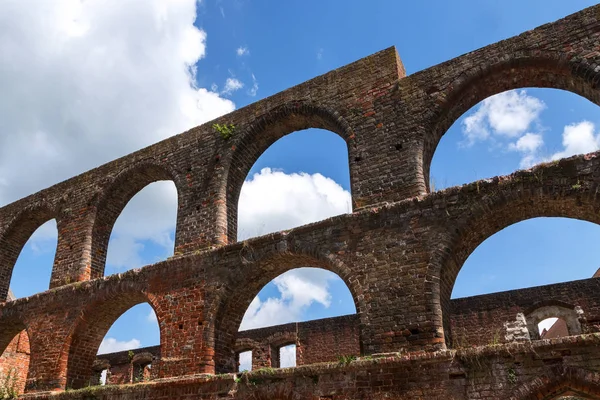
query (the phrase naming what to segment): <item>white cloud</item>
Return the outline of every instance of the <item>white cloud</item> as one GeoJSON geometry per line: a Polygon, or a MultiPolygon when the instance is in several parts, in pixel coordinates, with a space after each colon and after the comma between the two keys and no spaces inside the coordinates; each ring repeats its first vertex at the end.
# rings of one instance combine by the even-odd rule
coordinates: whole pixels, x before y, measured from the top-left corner
{"type": "Polygon", "coordinates": [[[242,82],[235,78],[227,78],[224,88],[221,93],[224,95],[229,95],[238,90],[244,87],[244,85],[242,82]]]}
{"type": "Polygon", "coordinates": [[[154,323],[158,322],[156,314],[152,308],[151,308],[146,318],[148,322],[154,323]]]}
{"type": "Polygon", "coordinates": [[[0,204],[5,204],[74,175],[158,141],[233,110],[234,104],[213,91],[197,87],[195,63],[205,56],[206,33],[195,26],[196,0],[138,2],[59,0],[50,2],[40,0],[36,2],[13,2],[0,13],[0,53],[5,61],[0,64],[0,122],[0,204]]]}
{"type": "Polygon", "coordinates": [[[520,163],[521,168],[529,168],[540,161],[538,153],[544,142],[541,134],[527,133],[521,137],[514,143],[509,143],[509,150],[520,152],[523,156],[520,163]]]}
{"type": "Polygon", "coordinates": [[[237,48],[236,51],[237,56],[242,56],[249,55],[250,53],[247,47],[243,46],[241,46],[237,48]]]}
{"type": "Polygon", "coordinates": [[[120,341],[114,338],[106,337],[101,343],[97,354],[105,354],[127,350],[130,350],[140,348],[141,342],[137,339],[132,339],[128,341],[120,341]]]}
{"type": "Polygon", "coordinates": [[[541,134],[527,133],[519,138],[516,143],[512,143],[509,145],[509,149],[522,152],[534,152],[538,150],[543,144],[543,139],[541,134]]]}
{"type": "Polygon", "coordinates": [[[255,97],[257,94],[259,87],[258,82],[254,74],[252,74],[252,78],[253,82],[252,88],[249,89],[247,93],[249,95],[253,97],[255,97]]]}
{"type": "Polygon", "coordinates": [[[567,157],[578,154],[583,154],[596,151],[600,148],[600,133],[595,133],[595,125],[588,121],[584,121],[565,126],[562,137],[563,150],[553,154],[551,158],[554,160],[567,157]]]}
{"type": "Polygon", "coordinates": [[[329,290],[329,281],[341,279],[335,274],[326,270],[315,268],[298,268],[289,271],[279,276],[272,281],[279,293],[279,297],[271,297],[262,302],[258,296],[253,299],[244,316],[239,330],[244,330],[276,325],[302,320],[305,312],[312,304],[317,303],[328,309],[331,303],[331,294],[329,290]]]}
{"type": "Polygon", "coordinates": [[[543,101],[535,97],[527,95],[525,90],[518,91],[514,90],[501,93],[490,97],[482,101],[476,111],[468,116],[462,121],[463,129],[463,133],[466,139],[466,144],[471,145],[478,141],[484,140],[494,136],[513,138],[518,137],[525,133],[534,122],[538,120],[540,114],[546,107],[543,101]]]}
{"type": "Polygon", "coordinates": [[[240,240],[272,232],[288,229],[324,219],[336,215],[351,212],[351,195],[333,180],[317,173],[312,175],[304,173],[287,174],[281,171],[276,171],[269,168],[265,168],[245,182],[241,190],[238,210],[238,236],[240,240]]]}
{"type": "Polygon", "coordinates": [[[241,372],[244,371],[248,371],[252,370],[252,351],[246,351],[239,354],[239,369],[237,369],[241,372]]]}
{"type": "Polygon", "coordinates": [[[296,345],[289,345],[280,348],[280,367],[284,368],[287,367],[296,367],[296,345]]]}

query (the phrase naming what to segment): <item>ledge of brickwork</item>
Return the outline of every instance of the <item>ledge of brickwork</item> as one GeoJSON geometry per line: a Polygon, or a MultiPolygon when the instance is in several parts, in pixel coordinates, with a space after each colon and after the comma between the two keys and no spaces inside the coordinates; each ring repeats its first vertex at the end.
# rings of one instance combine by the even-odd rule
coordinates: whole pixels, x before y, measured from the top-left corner
{"type": "Polygon", "coordinates": [[[427,394],[427,381],[432,371],[437,371],[440,385],[435,390],[452,392],[452,382],[458,379],[468,380],[473,385],[498,386],[498,390],[511,393],[539,375],[540,370],[550,366],[551,371],[571,371],[575,368],[598,370],[600,363],[600,334],[586,334],[559,338],[434,352],[386,353],[350,360],[279,369],[265,368],[241,374],[201,375],[163,379],[134,384],[89,387],[84,389],[22,395],[22,399],[40,400],[45,399],[59,400],[110,399],[126,400],[143,399],[282,399],[303,398],[326,399],[346,399],[397,398],[415,385],[423,385],[423,393],[427,394]],[[309,397],[296,397],[303,393],[309,397]],[[502,371],[506,371],[507,377],[502,376],[502,371]],[[507,389],[506,380],[510,382],[507,389]],[[536,369],[533,373],[528,369],[536,369]]]}

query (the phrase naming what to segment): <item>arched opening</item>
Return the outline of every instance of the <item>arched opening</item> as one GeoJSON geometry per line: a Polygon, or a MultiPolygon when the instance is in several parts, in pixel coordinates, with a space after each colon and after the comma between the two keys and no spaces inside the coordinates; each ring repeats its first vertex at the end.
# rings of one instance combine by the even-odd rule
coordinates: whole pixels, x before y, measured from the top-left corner
{"type": "MultiPolygon", "coordinates": [[[[459,80],[449,87],[443,96],[437,111],[438,119],[433,120],[428,130],[423,149],[423,173],[425,184],[429,189],[430,181],[445,179],[436,176],[441,170],[434,170],[431,161],[441,139],[453,124],[464,114],[478,103],[495,95],[525,88],[538,88],[559,89],[576,94],[597,105],[600,104],[600,95],[593,82],[596,73],[588,66],[582,63],[574,65],[554,54],[521,54],[517,57],[508,54],[505,59],[482,70],[478,67],[463,71],[459,80]]],[[[541,132],[529,132],[523,119],[512,118],[512,124],[495,124],[504,134],[513,134],[512,151],[518,152],[540,146],[539,139],[530,135],[525,137],[529,133],[536,134],[541,132]]],[[[481,179],[488,173],[480,168],[480,163],[475,166],[469,164],[469,170],[476,168],[475,174],[481,179]]],[[[552,115],[557,116],[559,112],[565,115],[565,110],[570,110],[571,106],[567,103],[575,97],[569,96],[565,106],[557,109],[552,115]]],[[[449,185],[464,182],[465,177],[449,178],[449,185]]],[[[549,149],[548,154],[560,153],[561,148],[549,149]]],[[[481,122],[485,115],[480,114],[472,123],[481,122]]],[[[446,168],[450,167],[444,157],[439,158],[446,168]]],[[[458,157],[453,157],[452,162],[464,162],[458,157]]],[[[586,103],[576,100],[577,106],[586,103]]],[[[505,94],[499,98],[507,101],[505,94]]],[[[576,119],[568,124],[580,122],[576,119]]]]}
{"type": "Polygon", "coordinates": [[[58,235],[53,211],[47,208],[26,209],[12,222],[0,241],[0,302],[8,299],[9,289],[12,285],[14,297],[18,298],[31,295],[48,289],[57,245],[57,239],[58,235]]]}
{"type": "Polygon", "coordinates": [[[123,172],[113,181],[108,189],[99,200],[92,236],[92,278],[101,277],[106,273],[113,273],[139,267],[165,259],[173,254],[178,202],[178,196],[174,176],[163,167],[152,164],[145,164],[123,172]]]}
{"type": "Polygon", "coordinates": [[[564,90],[532,88],[525,88],[498,93],[485,99],[472,107],[452,124],[437,145],[431,164],[431,171],[428,183],[431,191],[438,190],[496,176],[508,175],[518,169],[526,169],[543,162],[549,162],[574,155],[592,152],[600,149],[600,118],[598,118],[598,106],[585,98],[564,90]]]}
{"type": "Polygon", "coordinates": [[[15,299],[30,296],[34,294],[48,290],[58,241],[58,234],[56,220],[52,219],[38,227],[24,245],[19,255],[15,264],[10,283],[10,290],[15,299]]]}
{"type": "Polygon", "coordinates": [[[336,134],[329,131],[317,129],[311,129],[304,131],[294,132],[280,139],[269,147],[258,159],[251,169],[240,193],[238,208],[238,236],[241,240],[273,232],[289,229],[352,211],[352,200],[350,190],[350,176],[348,166],[348,153],[345,141],[336,134]]]}
{"type": "Polygon", "coordinates": [[[163,181],[149,184],[131,198],[115,222],[108,245],[105,271],[107,275],[137,268],[163,260],[173,255],[177,212],[177,191],[173,181],[163,181]]]}
{"type": "Polygon", "coordinates": [[[157,357],[154,347],[160,345],[160,333],[158,323],[153,309],[147,302],[132,307],[120,316],[112,325],[102,340],[98,352],[97,360],[109,360],[109,367],[103,366],[104,370],[111,371],[105,384],[117,384],[145,382],[155,377],[153,373],[157,370],[152,368],[153,362],[157,357]]]}
{"type": "MultiPolygon", "coordinates": [[[[539,217],[518,221],[521,217],[507,215],[509,209],[492,207],[487,218],[476,218],[468,225],[472,232],[461,231],[462,236],[441,271],[442,281],[441,293],[443,306],[445,330],[451,346],[478,345],[517,340],[540,340],[539,324],[549,318],[560,318],[558,324],[552,328],[548,321],[541,326],[552,330],[552,337],[581,334],[582,330],[579,321],[581,310],[577,306],[585,296],[579,289],[554,291],[549,286],[547,291],[538,290],[511,295],[508,291],[591,278],[600,265],[600,257],[594,249],[600,238],[600,228],[598,224],[576,219],[539,217]],[[494,293],[489,299],[490,305],[481,297],[468,297],[494,293]],[[512,338],[512,334],[521,330],[523,334],[519,337],[512,338]],[[448,289],[452,289],[452,300],[447,300],[448,289]],[[477,320],[476,327],[469,325],[469,321],[477,320]],[[561,319],[565,329],[561,329],[561,319]]],[[[540,212],[545,208],[527,204],[530,213],[540,212]]],[[[517,202],[512,209],[512,213],[522,213],[523,209],[517,202]]]]}
{"type": "Polygon", "coordinates": [[[354,160],[354,138],[347,123],[335,112],[306,104],[295,103],[272,110],[236,137],[232,143],[233,152],[225,171],[225,178],[220,189],[226,196],[227,239],[231,243],[240,238],[246,238],[278,230],[287,229],[330,216],[353,211],[350,190],[354,160]],[[265,202],[269,202],[273,212],[263,213],[266,209],[265,202]],[[284,217],[278,220],[274,217],[275,212],[284,217]],[[273,193],[265,194],[265,188],[270,188],[273,193]],[[248,215],[253,211],[253,219],[248,215]]]}
{"type": "Polygon", "coordinates": [[[551,317],[543,320],[537,324],[537,329],[540,339],[549,339],[567,336],[569,336],[569,330],[568,326],[566,322],[563,318],[557,317],[551,317]]]}
{"type": "MultiPolygon", "coordinates": [[[[357,299],[362,290],[347,268],[300,254],[278,254],[256,263],[231,282],[225,298],[219,301],[220,306],[215,318],[215,368],[217,373],[234,371],[240,361],[239,353],[252,349],[252,366],[256,368],[277,366],[281,348],[291,344],[302,345],[302,359],[298,358],[298,365],[337,359],[341,355],[361,355],[360,325],[361,304],[357,299]],[[340,336],[344,336],[343,340],[334,340],[340,336]]],[[[284,352],[293,350],[286,348],[284,352]]]]}
{"type": "Polygon", "coordinates": [[[67,371],[67,388],[78,388],[98,384],[105,369],[105,384],[134,383],[154,378],[158,374],[159,368],[156,361],[160,359],[160,327],[153,308],[143,292],[127,291],[112,293],[105,298],[93,301],[84,311],[85,318],[80,318],[73,330],[71,342],[68,348],[67,371]]]}

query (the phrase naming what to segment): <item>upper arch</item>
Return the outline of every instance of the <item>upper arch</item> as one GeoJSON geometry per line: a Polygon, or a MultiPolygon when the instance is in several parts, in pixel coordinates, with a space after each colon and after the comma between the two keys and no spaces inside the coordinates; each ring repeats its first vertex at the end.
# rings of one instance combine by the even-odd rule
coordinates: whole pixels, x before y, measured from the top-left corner
{"type": "Polygon", "coordinates": [[[39,204],[26,207],[17,214],[7,226],[0,239],[0,302],[5,301],[8,297],[8,293],[13,270],[16,262],[23,247],[27,242],[31,236],[40,226],[56,217],[56,210],[45,204],[39,204]]]}
{"type": "Polygon", "coordinates": [[[159,181],[171,181],[175,184],[179,198],[181,185],[177,174],[167,165],[154,161],[145,161],[133,165],[123,170],[105,186],[95,201],[96,210],[92,224],[91,243],[91,274],[90,279],[102,277],[104,273],[109,239],[115,222],[129,201],[140,191],[149,184],[159,181]]]}
{"type": "Polygon", "coordinates": [[[335,133],[345,140],[348,149],[351,186],[353,181],[353,163],[355,151],[354,135],[348,122],[336,111],[324,107],[301,101],[292,101],[268,111],[242,131],[240,135],[235,135],[232,144],[230,154],[226,161],[224,172],[218,184],[218,193],[225,198],[226,212],[221,215],[227,219],[220,224],[226,227],[226,239],[230,243],[237,241],[237,206],[242,186],[251,168],[259,157],[274,143],[281,138],[293,132],[311,128],[318,128],[327,130],[335,133]]]}
{"type": "Polygon", "coordinates": [[[585,61],[571,62],[564,53],[534,50],[532,51],[520,51],[506,55],[495,62],[486,66],[473,66],[459,74],[454,82],[448,83],[446,88],[437,94],[434,115],[426,130],[427,134],[423,148],[423,168],[426,187],[429,187],[429,175],[431,162],[439,141],[451,126],[467,111],[481,101],[496,94],[515,89],[531,87],[561,89],[577,94],[600,106],[600,93],[598,86],[600,79],[600,72],[596,72],[585,61]]]}

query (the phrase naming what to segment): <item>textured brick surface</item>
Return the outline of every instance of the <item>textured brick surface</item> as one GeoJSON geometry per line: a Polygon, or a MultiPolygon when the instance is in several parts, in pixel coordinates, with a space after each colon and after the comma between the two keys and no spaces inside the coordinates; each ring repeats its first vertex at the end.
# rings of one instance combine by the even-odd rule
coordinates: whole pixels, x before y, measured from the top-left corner
{"type": "MultiPolygon", "coordinates": [[[[395,49],[390,48],[238,110],[213,122],[236,125],[234,135],[227,141],[208,123],[139,151],[20,200],[0,209],[0,298],[5,298],[16,257],[31,233],[46,220],[56,217],[59,237],[49,291],[0,305],[0,350],[4,351],[18,333],[26,329],[31,349],[26,389],[30,393],[84,387],[95,377],[96,352],[109,327],[127,309],[146,301],[155,309],[160,329],[160,360],[152,363],[153,383],[103,389],[113,398],[294,398],[320,398],[381,398],[541,398],[561,390],[597,392],[597,336],[575,336],[564,342],[529,341],[523,332],[530,322],[557,309],[584,331],[596,331],[598,293],[595,280],[510,294],[451,302],[450,293],[463,262],[482,241],[509,225],[534,217],[567,217],[600,223],[600,152],[561,160],[527,170],[430,194],[427,187],[430,159],[444,131],[467,109],[488,96],[512,88],[531,86],[568,89],[600,105],[600,5],[407,77],[395,49]],[[303,366],[275,374],[278,380],[239,386],[232,378],[201,378],[197,375],[234,372],[241,318],[254,297],[265,284],[290,269],[309,266],[334,271],[347,285],[355,301],[358,348],[362,357],[380,353],[401,354],[388,361],[369,360],[353,365],[303,366]],[[244,178],[257,157],[273,142],[289,132],[310,127],[326,128],[340,135],[347,142],[354,212],[291,230],[236,243],[237,201],[244,178]],[[129,199],[145,185],[158,180],[172,180],[179,191],[175,256],[161,263],[103,278],[107,242],[114,222],[129,199]],[[460,343],[489,345],[484,350],[470,350],[486,367],[456,367],[450,346],[460,343]],[[490,323],[488,331],[472,328],[480,334],[459,340],[459,327],[474,327],[477,321],[490,323]],[[501,325],[510,339],[525,342],[495,347],[494,333],[501,325]],[[545,304],[536,304],[531,300],[538,295],[545,304]],[[521,389],[513,388],[516,375],[521,389]]],[[[311,362],[309,346],[301,355],[311,362]]],[[[64,398],[76,398],[80,394],[67,392],[64,398]]],[[[319,350],[321,338],[311,345],[319,350]]]]}

